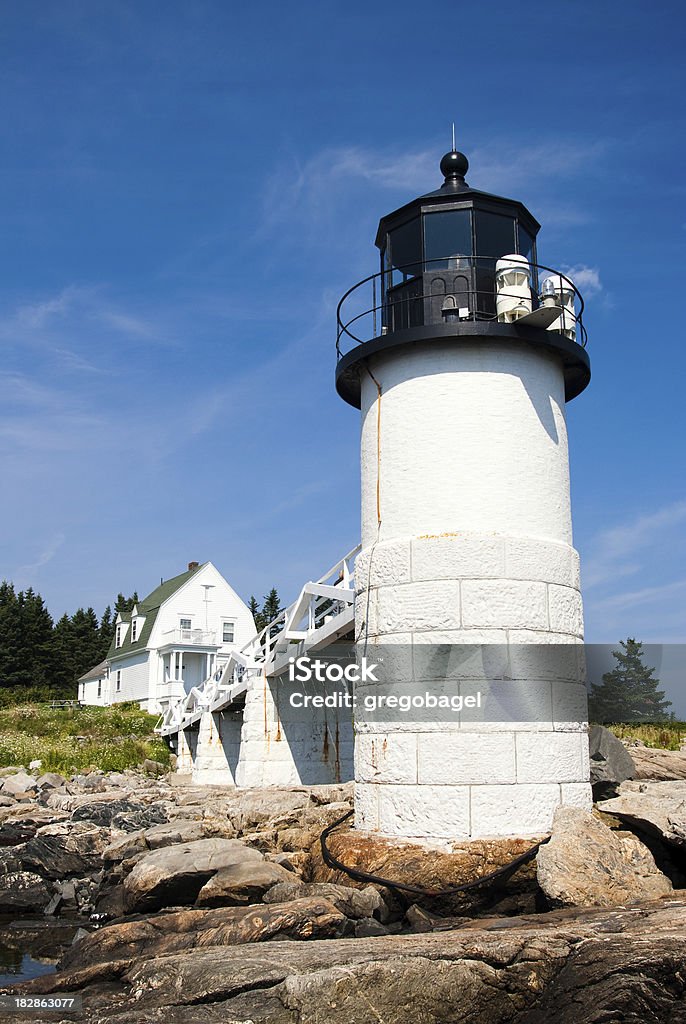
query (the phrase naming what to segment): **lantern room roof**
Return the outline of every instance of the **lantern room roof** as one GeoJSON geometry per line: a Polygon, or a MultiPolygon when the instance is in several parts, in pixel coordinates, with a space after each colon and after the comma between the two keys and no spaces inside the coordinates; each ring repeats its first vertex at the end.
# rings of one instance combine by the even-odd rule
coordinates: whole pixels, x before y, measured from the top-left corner
{"type": "Polygon", "coordinates": [[[444,183],[438,189],[420,196],[381,218],[375,240],[376,247],[382,249],[386,232],[420,214],[425,207],[434,209],[439,205],[453,206],[480,207],[498,212],[507,212],[521,220],[533,236],[537,234],[541,225],[526,207],[519,201],[472,188],[464,178],[469,166],[467,158],[457,150],[452,150],[441,159],[440,168],[444,176],[444,183]]]}

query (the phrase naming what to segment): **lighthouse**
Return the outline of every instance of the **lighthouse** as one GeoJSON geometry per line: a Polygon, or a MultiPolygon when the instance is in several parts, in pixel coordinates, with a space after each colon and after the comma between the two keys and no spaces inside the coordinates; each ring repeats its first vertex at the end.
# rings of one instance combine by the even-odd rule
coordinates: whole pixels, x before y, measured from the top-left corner
{"type": "Polygon", "coordinates": [[[361,414],[361,550],[356,563],[355,637],[369,655],[392,646],[404,650],[415,689],[428,680],[426,651],[458,652],[453,684],[466,693],[481,678],[489,689],[481,717],[414,721],[411,714],[384,721],[357,721],[355,744],[355,828],[377,835],[431,841],[545,834],[559,805],[591,806],[583,660],[583,618],[578,559],[572,540],[566,404],[581,394],[591,379],[581,296],[568,276],[539,262],[537,240],[540,224],[521,202],[477,190],[467,183],[468,160],[454,149],[439,162],[444,184],[381,218],[376,238],[381,270],[349,290],[339,304],[336,392],[361,414]]]}

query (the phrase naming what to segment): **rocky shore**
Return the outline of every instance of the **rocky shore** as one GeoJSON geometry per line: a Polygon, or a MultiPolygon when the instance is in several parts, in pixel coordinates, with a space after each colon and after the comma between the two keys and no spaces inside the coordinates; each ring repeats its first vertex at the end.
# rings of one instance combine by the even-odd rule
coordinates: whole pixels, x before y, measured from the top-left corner
{"type": "MultiPolygon", "coordinates": [[[[0,926],[4,944],[21,943],[32,928],[40,937],[39,954],[58,969],[12,989],[23,994],[68,993],[81,995],[84,1009],[73,1014],[31,1012],[31,1021],[78,1020],[116,1024],[154,1021],[262,1024],[500,1022],[519,1024],[633,1021],[686,1021],[686,781],[665,780],[669,758],[658,758],[659,782],[649,778],[648,758],[642,759],[641,778],[628,779],[611,761],[622,754],[604,739],[595,752],[596,785],[603,796],[593,815],[572,807],[559,810],[551,839],[520,866],[466,892],[423,895],[409,889],[447,890],[506,866],[532,846],[530,840],[483,841],[437,850],[356,834],[345,821],[329,840],[330,853],[346,864],[411,888],[369,883],[328,867],[321,856],[320,833],[351,809],[350,785],[254,791],[191,786],[149,763],[147,772],[91,773],[70,778],[8,769],[0,771],[0,913],[14,922],[0,926]]],[[[7,1010],[0,1021],[19,1019],[7,1010]]],[[[672,757],[676,779],[682,765],[672,757]]]]}

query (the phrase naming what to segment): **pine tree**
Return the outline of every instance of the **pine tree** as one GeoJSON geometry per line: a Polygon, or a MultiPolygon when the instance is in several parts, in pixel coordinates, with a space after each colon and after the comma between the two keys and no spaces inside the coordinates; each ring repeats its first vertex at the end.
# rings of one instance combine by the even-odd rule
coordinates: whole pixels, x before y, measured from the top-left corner
{"type": "Polygon", "coordinates": [[[659,680],[652,677],[655,669],[646,667],[642,660],[644,654],[641,642],[629,637],[626,642],[620,641],[621,650],[614,650],[612,654],[616,661],[616,667],[603,675],[601,685],[592,684],[589,699],[589,717],[597,723],[617,723],[637,721],[653,722],[664,719],[672,702],[665,699],[665,691],[658,690],[659,680]]]}
{"type": "Polygon", "coordinates": [[[5,581],[0,585],[0,687],[11,687],[18,684],[23,669],[21,649],[22,641],[21,610],[13,584],[5,581]]]}
{"type": "Polygon", "coordinates": [[[127,614],[131,612],[133,608],[139,601],[137,591],[134,591],[131,597],[127,598],[120,592],[117,597],[115,604],[115,620],[116,618],[116,613],[127,614]]]}
{"type": "Polygon", "coordinates": [[[279,597],[276,588],[272,588],[269,593],[265,596],[262,608],[258,609],[258,604],[254,596],[251,597],[249,607],[255,621],[257,631],[260,632],[280,614],[282,610],[279,597]]]}
{"type": "Polygon", "coordinates": [[[98,631],[99,635],[98,654],[98,658],[96,664],[103,660],[106,656],[114,634],[115,624],[111,607],[109,604],[105,609],[101,618],[98,631]]]}
{"type": "Polygon", "coordinates": [[[100,649],[99,625],[97,617],[92,607],[87,609],[79,608],[72,617],[71,622],[74,648],[73,655],[76,672],[75,680],[81,675],[98,664],[100,649]]]}
{"type": "Polygon", "coordinates": [[[72,619],[65,613],[55,624],[53,631],[53,647],[55,659],[54,683],[56,690],[65,691],[73,688],[78,675],[76,667],[74,637],[72,619]]]}
{"type": "Polygon", "coordinates": [[[40,595],[34,592],[31,587],[24,592],[20,592],[17,596],[21,611],[21,636],[19,649],[22,655],[23,669],[19,674],[18,685],[41,686],[52,686],[56,667],[56,660],[53,642],[53,621],[40,595]]]}

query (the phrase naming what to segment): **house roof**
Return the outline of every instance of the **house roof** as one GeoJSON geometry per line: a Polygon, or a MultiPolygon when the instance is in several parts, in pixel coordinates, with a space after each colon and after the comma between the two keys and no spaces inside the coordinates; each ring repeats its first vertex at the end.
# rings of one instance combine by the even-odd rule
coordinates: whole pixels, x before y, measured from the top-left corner
{"type": "MultiPolygon", "coordinates": [[[[124,641],[120,647],[115,647],[116,637],[116,630],[107,654],[109,660],[145,650],[158,614],[161,605],[177,592],[180,588],[209,563],[205,562],[198,566],[163,582],[143,599],[137,602],[138,615],[145,620],[136,641],[131,643],[131,628],[128,629],[124,641]]],[[[121,621],[127,623],[131,622],[131,613],[121,613],[121,621]]]]}
{"type": "Polygon", "coordinates": [[[103,661],[89,670],[77,679],[80,682],[85,682],[94,680],[106,674],[107,665],[107,661],[103,659],[103,661]]]}

